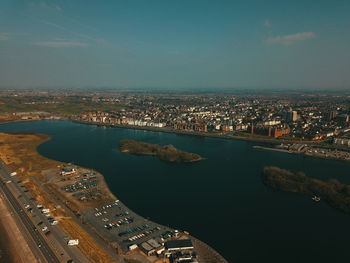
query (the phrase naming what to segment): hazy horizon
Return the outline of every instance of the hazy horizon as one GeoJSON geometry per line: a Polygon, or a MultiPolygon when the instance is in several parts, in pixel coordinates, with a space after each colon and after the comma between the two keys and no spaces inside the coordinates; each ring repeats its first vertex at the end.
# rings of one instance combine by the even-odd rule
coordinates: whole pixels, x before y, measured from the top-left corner
{"type": "Polygon", "coordinates": [[[214,1],[204,0],[182,1],[141,0],[115,1],[21,0],[2,0],[0,6],[0,88],[93,88],[97,89],[110,88],[124,89],[175,90],[201,89],[224,90],[341,90],[350,88],[350,17],[350,2],[343,0],[334,1],[322,0],[316,4],[309,1],[232,1],[214,1]]]}

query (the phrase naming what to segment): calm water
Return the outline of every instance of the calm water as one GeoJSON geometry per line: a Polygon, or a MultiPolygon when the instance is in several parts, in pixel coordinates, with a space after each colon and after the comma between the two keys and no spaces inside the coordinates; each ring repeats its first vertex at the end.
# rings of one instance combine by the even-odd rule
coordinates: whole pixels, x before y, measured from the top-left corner
{"type": "Polygon", "coordinates": [[[60,121],[41,121],[0,125],[0,131],[37,132],[49,134],[53,139],[39,147],[39,152],[50,158],[95,169],[104,174],[113,193],[135,211],[162,224],[189,231],[193,235],[208,243],[221,253],[230,262],[279,262],[343,262],[348,260],[350,233],[350,217],[329,207],[322,202],[316,203],[306,197],[287,193],[275,192],[264,186],[261,181],[260,174],[264,165],[274,165],[295,171],[303,171],[308,175],[324,179],[335,178],[344,183],[350,183],[349,163],[338,162],[262,150],[251,148],[255,143],[211,138],[201,138],[154,132],[111,128],[104,128],[60,121]],[[173,164],[160,161],[156,158],[148,156],[135,156],[119,153],[118,142],[123,139],[132,139],[164,145],[171,144],[183,150],[198,153],[208,159],[192,164],[173,164]]]}

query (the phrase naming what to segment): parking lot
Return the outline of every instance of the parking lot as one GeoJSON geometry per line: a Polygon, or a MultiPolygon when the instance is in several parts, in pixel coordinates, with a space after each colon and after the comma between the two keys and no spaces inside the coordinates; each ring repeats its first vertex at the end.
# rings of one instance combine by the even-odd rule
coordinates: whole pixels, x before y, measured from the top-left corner
{"type": "Polygon", "coordinates": [[[45,250],[46,251],[51,250],[61,260],[65,262],[73,258],[76,259],[85,259],[77,248],[69,247],[68,248],[67,243],[70,237],[64,236],[63,232],[59,227],[59,222],[51,212],[55,213],[56,208],[51,210],[38,202],[34,196],[30,193],[22,180],[17,177],[16,173],[12,173],[8,178],[4,180],[9,189],[11,189],[21,208],[20,212],[25,213],[28,217],[28,221],[32,224],[31,228],[34,232],[36,237],[35,239],[36,245],[41,251],[45,250]],[[39,238],[40,235],[44,238],[39,238]]]}
{"type": "Polygon", "coordinates": [[[61,168],[59,173],[51,173],[48,177],[51,183],[53,183],[57,186],[60,193],[64,195],[66,199],[65,204],[72,202],[76,203],[77,207],[84,208],[79,211],[79,216],[82,221],[95,229],[99,236],[114,247],[119,248],[124,252],[138,247],[147,254],[152,254],[161,253],[164,241],[175,236],[173,229],[160,225],[142,217],[132,211],[128,208],[120,201],[116,199],[113,195],[109,194],[109,199],[101,199],[102,195],[110,192],[104,181],[102,175],[96,172],[70,165],[61,168]]]}
{"type": "Polygon", "coordinates": [[[138,215],[129,209],[118,200],[115,201],[102,206],[90,209],[84,212],[84,220],[92,224],[94,228],[110,242],[117,242],[125,252],[131,244],[140,244],[153,238],[161,243],[163,241],[160,239],[172,234],[170,234],[173,230],[167,227],[157,224],[138,215]]]}

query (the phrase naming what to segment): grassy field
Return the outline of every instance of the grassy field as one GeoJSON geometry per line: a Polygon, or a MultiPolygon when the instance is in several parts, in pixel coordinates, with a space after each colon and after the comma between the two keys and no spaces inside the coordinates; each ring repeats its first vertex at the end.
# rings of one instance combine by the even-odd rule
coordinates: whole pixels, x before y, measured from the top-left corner
{"type": "Polygon", "coordinates": [[[119,110],[122,108],[126,108],[122,105],[116,104],[115,103],[97,102],[79,97],[49,98],[51,99],[46,98],[34,97],[35,98],[27,97],[0,97],[0,113],[28,112],[33,111],[43,111],[62,115],[67,116],[80,114],[86,111],[112,111],[119,110]]]}
{"type": "Polygon", "coordinates": [[[48,193],[43,190],[35,181],[34,177],[44,184],[45,178],[42,173],[44,170],[57,168],[58,165],[62,165],[62,163],[46,158],[38,154],[36,150],[38,145],[50,139],[48,135],[38,134],[8,133],[0,133],[0,157],[12,170],[17,171],[19,180],[21,180],[26,187],[35,198],[40,203],[51,210],[53,215],[58,219],[63,230],[69,236],[83,240],[78,246],[84,255],[88,258],[90,262],[103,263],[115,262],[108,254],[105,249],[99,246],[88,233],[77,224],[71,217],[67,216],[62,208],[58,208],[55,202],[48,193]]]}

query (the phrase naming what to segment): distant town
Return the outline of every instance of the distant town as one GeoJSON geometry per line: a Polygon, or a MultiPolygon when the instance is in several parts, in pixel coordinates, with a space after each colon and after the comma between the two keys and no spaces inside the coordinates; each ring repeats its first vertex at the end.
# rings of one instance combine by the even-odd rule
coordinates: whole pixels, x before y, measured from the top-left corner
{"type": "Polygon", "coordinates": [[[7,90],[0,92],[0,121],[52,119],[51,120],[67,119],[94,124],[145,129],[154,129],[168,131],[221,136],[230,136],[256,140],[266,140],[272,142],[284,141],[288,142],[323,143],[323,147],[328,146],[345,149],[350,145],[350,94],[336,93],[305,93],[301,92],[281,93],[263,93],[259,95],[226,93],[198,93],[153,93],[122,91],[85,91],[77,90],[73,91],[59,90],[7,90]]]}
{"type": "Polygon", "coordinates": [[[0,92],[0,111],[2,121],[8,118],[24,120],[37,119],[54,119],[69,118],[93,123],[116,124],[143,127],[166,128],[182,131],[231,134],[235,135],[248,136],[256,135],[289,140],[312,141],[327,141],[332,140],[336,144],[349,144],[347,133],[350,131],[350,95],[343,94],[291,93],[276,93],[256,95],[242,94],[185,94],[166,94],[135,92],[100,92],[78,91],[62,91],[58,90],[46,91],[31,90],[15,91],[8,90],[0,92]]]}
{"type": "Polygon", "coordinates": [[[350,161],[350,94],[339,92],[328,93],[324,92],[274,92],[258,94],[226,92],[219,93],[201,92],[196,93],[184,92],[167,93],[135,91],[119,91],[109,90],[101,91],[77,90],[5,90],[0,92],[0,122],[40,120],[70,120],[90,124],[117,127],[152,130],[192,135],[221,137],[271,143],[273,147],[256,146],[265,150],[276,150],[302,154],[324,158],[350,161]]]}
{"type": "Polygon", "coordinates": [[[163,128],[167,127],[172,129],[195,132],[222,133],[245,135],[260,135],[269,137],[311,141],[322,140],[332,137],[336,137],[349,131],[349,103],[343,99],[335,100],[332,104],[325,98],[303,96],[287,99],[283,96],[278,97],[238,96],[179,96],[177,100],[154,96],[139,96],[135,95],[118,99],[122,104],[130,106],[117,111],[89,111],[81,114],[81,120],[95,123],[120,124],[134,126],[163,128]]]}

